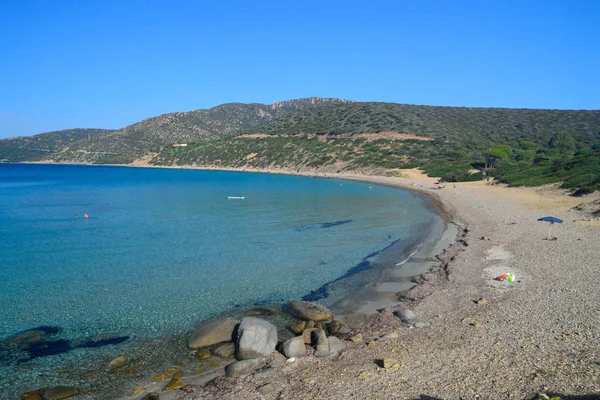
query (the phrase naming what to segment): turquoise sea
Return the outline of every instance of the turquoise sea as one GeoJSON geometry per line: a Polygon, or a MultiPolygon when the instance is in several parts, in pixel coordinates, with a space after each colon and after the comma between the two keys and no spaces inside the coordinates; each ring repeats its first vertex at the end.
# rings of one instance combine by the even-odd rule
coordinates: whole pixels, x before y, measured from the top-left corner
{"type": "Polygon", "coordinates": [[[84,166],[0,164],[0,380],[0,399],[39,387],[81,380],[81,371],[101,364],[123,351],[134,351],[135,343],[152,343],[189,332],[198,321],[237,308],[252,305],[276,304],[303,298],[331,304],[352,293],[394,263],[402,262],[440,219],[428,201],[408,191],[350,181],[255,173],[166,169],[84,166]],[[9,339],[20,332],[40,327],[49,333],[46,347],[14,349],[9,339]],[[59,379],[56,370],[76,371],[59,379]]]}

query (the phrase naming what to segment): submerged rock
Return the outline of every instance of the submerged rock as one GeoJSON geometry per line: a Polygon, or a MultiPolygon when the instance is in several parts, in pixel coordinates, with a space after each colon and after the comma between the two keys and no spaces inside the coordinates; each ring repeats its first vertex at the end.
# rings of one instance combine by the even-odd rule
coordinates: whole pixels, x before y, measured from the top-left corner
{"type": "Polygon", "coordinates": [[[235,353],[235,344],[231,342],[219,346],[214,349],[214,354],[221,358],[226,359],[233,357],[235,353]]]}
{"type": "Polygon", "coordinates": [[[111,373],[127,364],[129,360],[127,357],[123,356],[118,356],[109,362],[105,369],[106,372],[111,373]]]}
{"type": "Polygon", "coordinates": [[[278,337],[276,327],[270,323],[264,320],[250,317],[244,317],[238,328],[238,336],[236,348],[236,359],[241,360],[253,359],[263,356],[267,356],[274,352],[278,337]]]}
{"type": "Polygon", "coordinates": [[[78,390],[74,387],[62,386],[56,386],[58,387],[49,388],[43,392],[43,400],[60,400],[72,397],[78,394],[78,390]]]}
{"type": "Polygon", "coordinates": [[[210,322],[202,325],[195,331],[192,334],[188,339],[188,347],[191,349],[196,349],[224,342],[228,342],[232,341],[233,333],[236,327],[239,323],[239,320],[232,318],[224,318],[219,320],[210,322]]]}
{"type": "Polygon", "coordinates": [[[265,366],[266,364],[266,359],[262,357],[256,358],[247,360],[239,361],[232,364],[227,365],[225,369],[226,375],[229,377],[238,377],[244,375],[249,374],[256,370],[265,366]]]}
{"type": "Polygon", "coordinates": [[[163,389],[162,391],[164,392],[169,391],[182,386],[183,385],[181,381],[177,378],[172,378],[163,389]]]}
{"type": "Polygon", "coordinates": [[[328,321],[332,319],[333,315],[330,310],[326,307],[322,305],[316,303],[305,301],[292,301],[286,305],[286,311],[295,317],[301,319],[305,320],[320,321],[328,321]]]}
{"type": "Polygon", "coordinates": [[[28,392],[21,394],[20,399],[23,400],[43,400],[42,396],[44,391],[48,389],[49,388],[44,388],[28,392]]]}
{"type": "Polygon", "coordinates": [[[201,361],[211,358],[211,353],[209,349],[205,348],[200,348],[196,354],[196,357],[201,361]]]}
{"type": "Polygon", "coordinates": [[[18,334],[8,339],[7,338],[7,342],[19,345],[28,345],[37,344],[45,341],[47,337],[47,333],[41,330],[33,330],[25,331],[18,334]]]}

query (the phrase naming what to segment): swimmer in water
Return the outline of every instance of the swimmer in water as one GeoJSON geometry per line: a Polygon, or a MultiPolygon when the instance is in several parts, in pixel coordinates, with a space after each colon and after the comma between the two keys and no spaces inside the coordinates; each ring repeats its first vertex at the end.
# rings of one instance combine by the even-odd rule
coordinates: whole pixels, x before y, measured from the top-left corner
{"type": "Polygon", "coordinates": [[[88,219],[89,217],[87,213],[84,213],[84,218],[88,219]]]}

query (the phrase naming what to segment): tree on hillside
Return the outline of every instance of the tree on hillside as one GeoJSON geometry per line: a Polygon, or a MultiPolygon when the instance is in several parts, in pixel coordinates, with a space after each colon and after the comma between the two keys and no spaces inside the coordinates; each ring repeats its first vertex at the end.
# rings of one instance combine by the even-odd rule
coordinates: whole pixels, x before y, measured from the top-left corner
{"type": "Polygon", "coordinates": [[[501,160],[508,159],[513,150],[508,146],[502,145],[498,145],[493,147],[486,150],[484,154],[485,160],[485,169],[497,167],[498,161],[501,160]]]}
{"type": "Polygon", "coordinates": [[[573,138],[569,133],[563,132],[558,132],[551,138],[547,147],[556,149],[564,156],[572,156],[576,150],[576,146],[575,142],[573,138]]]}

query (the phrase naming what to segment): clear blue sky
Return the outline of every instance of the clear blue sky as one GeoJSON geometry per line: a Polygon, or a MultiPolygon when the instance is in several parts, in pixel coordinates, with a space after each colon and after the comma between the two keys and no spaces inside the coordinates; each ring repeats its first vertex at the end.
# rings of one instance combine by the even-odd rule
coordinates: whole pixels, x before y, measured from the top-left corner
{"type": "Polygon", "coordinates": [[[380,101],[417,104],[494,107],[600,109],[600,0],[566,1],[429,1],[425,0],[359,1],[265,1],[41,0],[0,0],[0,138],[77,127],[118,128],[161,113],[207,108],[226,102],[271,102],[311,96],[338,97],[361,101],[380,101]]]}

